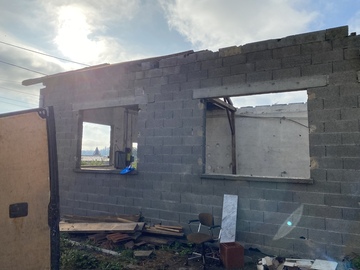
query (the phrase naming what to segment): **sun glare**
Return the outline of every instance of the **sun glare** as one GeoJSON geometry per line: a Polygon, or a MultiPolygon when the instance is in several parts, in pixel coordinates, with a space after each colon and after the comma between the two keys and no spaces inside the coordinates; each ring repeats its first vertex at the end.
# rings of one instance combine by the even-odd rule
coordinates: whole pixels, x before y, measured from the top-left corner
{"type": "Polygon", "coordinates": [[[67,57],[73,60],[88,63],[92,60],[96,59],[97,55],[101,52],[102,47],[100,43],[95,40],[91,40],[89,37],[93,30],[90,24],[88,23],[87,18],[84,12],[81,8],[72,6],[64,6],[59,9],[58,14],[57,34],[55,40],[59,50],[67,57]]]}

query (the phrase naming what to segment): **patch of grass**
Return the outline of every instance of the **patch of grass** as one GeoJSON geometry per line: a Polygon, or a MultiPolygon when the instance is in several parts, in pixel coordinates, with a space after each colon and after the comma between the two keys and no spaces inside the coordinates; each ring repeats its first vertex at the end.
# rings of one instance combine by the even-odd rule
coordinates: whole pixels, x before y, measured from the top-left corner
{"type": "MultiPolygon", "coordinates": [[[[76,246],[67,240],[69,239],[68,234],[61,234],[60,241],[60,251],[61,255],[60,260],[60,269],[65,270],[90,269],[120,270],[123,269],[122,263],[123,259],[119,257],[113,256],[107,256],[103,254],[85,249],[80,246],[76,246]]],[[[88,241],[85,245],[89,245],[88,241]]]]}
{"type": "Polygon", "coordinates": [[[83,251],[76,248],[70,249],[69,248],[64,250],[61,254],[60,265],[61,269],[65,269],[69,270],[76,269],[98,269],[100,264],[99,260],[88,252],[83,251]]]}
{"type": "Polygon", "coordinates": [[[352,260],[353,267],[357,268],[355,269],[360,269],[360,256],[357,257],[352,260]]]}
{"type": "Polygon", "coordinates": [[[123,262],[129,263],[133,263],[133,264],[137,262],[138,261],[134,258],[134,254],[133,250],[127,249],[123,249],[121,252],[121,253],[120,257],[123,262]]]}
{"type": "Polygon", "coordinates": [[[189,243],[187,244],[183,244],[179,242],[175,242],[171,245],[167,246],[162,246],[162,247],[164,250],[171,251],[178,254],[182,256],[185,256],[191,254],[193,251],[193,245],[189,243]]]}
{"type": "Polygon", "coordinates": [[[97,247],[91,242],[83,237],[70,235],[65,233],[61,233],[60,240],[60,250],[61,254],[60,265],[60,270],[91,269],[120,270],[125,269],[129,269],[129,265],[137,267],[140,265],[144,269],[176,269],[184,264],[187,255],[192,253],[193,249],[193,245],[179,242],[175,242],[170,245],[165,245],[160,247],[146,246],[139,247],[138,250],[148,250],[150,247],[154,252],[148,258],[138,257],[140,258],[134,257],[134,251],[126,248],[121,244],[113,247],[112,250],[121,253],[117,256],[109,255],[88,247],[89,246],[97,247]],[[159,265],[165,265],[164,268],[159,268],[159,265]],[[72,239],[77,242],[71,242],[72,239]],[[79,245],[76,243],[82,243],[79,245]]]}

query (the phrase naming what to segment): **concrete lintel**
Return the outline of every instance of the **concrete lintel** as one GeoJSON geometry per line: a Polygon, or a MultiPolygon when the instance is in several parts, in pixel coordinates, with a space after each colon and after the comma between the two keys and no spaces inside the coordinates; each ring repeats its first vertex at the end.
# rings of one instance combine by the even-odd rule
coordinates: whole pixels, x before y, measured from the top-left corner
{"type": "Polygon", "coordinates": [[[193,98],[215,98],[220,97],[241,96],[257,94],[261,94],[292,91],[303,90],[311,88],[324,86],[328,85],[328,75],[320,75],[316,76],[307,76],[290,79],[282,80],[275,80],[259,82],[252,83],[248,83],[229,85],[217,87],[197,89],[193,90],[193,98]]]}
{"type": "Polygon", "coordinates": [[[205,174],[201,175],[201,179],[218,180],[242,181],[257,182],[267,182],[288,183],[296,183],[309,184],[313,184],[313,179],[303,178],[276,177],[254,176],[242,175],[220,174],[205,174]]]}
{"type": "Polygon", "coordinates": [[[90,109],[105,108],[112,107],[127,106],[132,105],[145,104],[148,102],[146,94],[142,96],[138,96],[126,97],[117,99],[109,100],[104,100],[86,103],[76,103],[72,105],[73,111],[76,111],[90,109]]]}

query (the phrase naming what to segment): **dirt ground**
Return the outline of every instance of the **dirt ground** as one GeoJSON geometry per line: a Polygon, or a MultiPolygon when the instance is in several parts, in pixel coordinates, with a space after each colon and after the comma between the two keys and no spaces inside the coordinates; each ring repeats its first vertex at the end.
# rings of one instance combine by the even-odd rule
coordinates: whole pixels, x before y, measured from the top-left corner
{"type": "MultiPolygon", "coordinates": [[[[77,237],[71,239],[84,245],[78,246],[63,243],[61,249],[61,270],[84,269],[112,269],[135,270],[196,270],[200,269],[219,270],[226,269],[221,260],[207,259],[205,269],[202,260],[187,260],[192,251],[199,251],[196,246],[189,247],[189,246],[182,244],[167,246],[156,246],[150,245],[142,246],[140,250],[152,250],[151,255],[146,257],[135,257],[134,250],[128,250],[121,247],[114,250],[122,255],[118,256],[110,255],[101,252],[89,249],[89,241],[77,237]]],[[[244,268],[238,268],[242,270],[257,270],[256,262],[265,255],[255,250],[245,250],[244,261],[244,268]]],[[[212,248],[216,253],[216,257],[218,257],[218,249],[212,248]]]]}
{"type": "MultiPolygon", "coordinates": [[[[106,254],[97,250],[89,249],[91,242],[82,237],[71,237],[66,239],[62,238],[60,246],[61,254],[61,270],[93,269],[110,270],[198,270],[202,269],[215,270],[221,270],[226,269],[223,263],[219,260],[207,259],[205,269],[202,260],[191,260],[187,262],[189,255],[194,251],[199,251],[196,246],[190,246],[185,243],[178,243],[161,246],[148,244],[134,250],[124,248],[123,246],[118,246],[110,250],[117,252],[117,256],[106,254]],[[140,257],[135,256],[135,251],[151,251],[150,256],[140,257]],[[75,241],[82,244],[76,246],[68,243],[68,240],[75,241]]],[[[267,255],[255,249],[244,249],[244,267],[235,268],[241,270],[257,270],[256,262],[267,255]]],[[[344,261],[338,263],[337,270],[345,270],[356,269],[344,261]]],[[[218,250],[213,247],[213,249],[218,257],[218,250]]],[[[360,256],[358,262],[360,265],[360,256]]]]}
{"type": "MultiPolygon", "coordinates": [[[[197,270],[201,269],[216,270],[221,270],[226,269],[224,265],[219,261],[207,259],[205,269],[201,260],[192,260],[187,263],[187,256],[181,256],[168,251],[158,250],[154,252],[154,256],[143,260],[138,262],[138,265],[128,265],[126,269],[134,269],[138,270],[142,269],[163,270],[167,269],[172,270],[197,270]]],[[[256,265],[257,259],[263,256],[261,253],[257,252],[245,251],[246,255],[244,257],[244,268],[237,268],[243,270],[255,270],[257,269],[256,265]]]]}

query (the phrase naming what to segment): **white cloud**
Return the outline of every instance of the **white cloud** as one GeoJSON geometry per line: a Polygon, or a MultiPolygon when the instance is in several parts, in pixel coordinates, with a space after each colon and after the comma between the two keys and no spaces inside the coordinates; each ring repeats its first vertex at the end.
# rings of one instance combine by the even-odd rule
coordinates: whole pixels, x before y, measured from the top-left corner
{"type": "Polygon", "coordinates": [[[209,49],[216,50],[220,48],[273,38],[282,37],[305,31],[309,23],[316,18],[317,13],[305,10],[305,8],[300,8],[299,2],[286,0],[272,0],[268,1],[254,0],[245,0],[241,1],[235,0],[222,1],[210,0],[183,1],[179,0],[159,0],[166,14],[167,20],[170,27],[177,30],[184,36],[194,45],[196,49],[209,49]]]}
{"type": "Polygon", "coordinates": [[[360,34],[360,10],[358,11],[357,11],[355,15],[351,18],[350,19],[348,23],[349,25],[350,32],[357,32],[357,34],[360,34]]]}
{"type": "Polygon", "coordinates": [[[50,69],[58,72],[61,70],[60,66],[50,61],[45,60],[41,57],[36,57],[31,53],[7,46],[0,46],[0,50],[1,60],[10,64],[0,63],[0,74],[2,74],[0,81],[0,113],[10,112],[16,110],[22,110],[39,107],[39,86],[25,87],[21,84],[24,79],[43,76],[44,75],[37,74],[27,70],[26,69],[37,71],[46,74],[50,69]]]}
{"type": "Polygon", "coordinates": [[[82,149],[85,150],[95,150],[97,146],[99,149],[103,149],[105,147],[110,147],[110,126],[91,123],[85,122],[83,126],[83,132],[82,149]]]}
{"type": "MultiPolygon", "coordinates": [[[[119,62],[141,57],[141,55],[128,53],[133,48],[125,48],[118,39],[114,37],[114,33],[106,32],[112,27],[133,19],[139,9],[139,1],[112,0],[100,1],[89,0],[85,1],[74,1],[60,0],[48,1],[42,0],[14,2],[6,3],[0,0],[0,41],[18,46],[42,53],[52,55],[87,64],[94,65],[102,63],[110,63],[119,62]]],[[[25,69],[33,70],[48,75],[81,68],[84,66],[53,58],[4,44],[0,44],[0,60],[5,61],[18,67],[0,63],[0,70],[2,75],[0,81],[0,113],[38,107],[39,85],[23,87],[21,81],[31,78],[42,77],[40,73],[34,73],[25,69]],[[18,92],[23,90],[26,94],[18,92]]]]}
{"type": "Polygon", "coordinates": [[[54,33],[53,42],[61,53],[65,56],[75,61],[87,64],[94,65],[106,62],[119,62],[132,59],[133,55],[129,54],[125,47],[121,43],[120,41],[111,36],[107,32],[112,25],[120,24],[129,21],[136,15],[141,1],[110,0],[104,1],[78,1],[76,2],[64,0],[59,0],[55,1],[40,1],[51,20],[49,21],[53,28],[54,33]]]}

